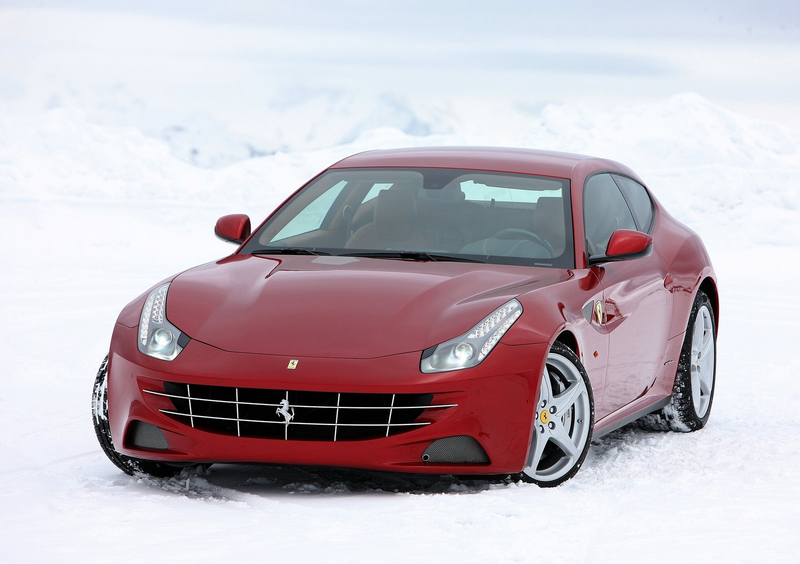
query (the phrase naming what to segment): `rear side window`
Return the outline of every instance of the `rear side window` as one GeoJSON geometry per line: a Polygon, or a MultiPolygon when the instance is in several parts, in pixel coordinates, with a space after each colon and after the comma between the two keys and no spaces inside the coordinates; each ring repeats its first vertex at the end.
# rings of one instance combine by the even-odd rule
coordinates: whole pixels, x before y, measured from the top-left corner
{"type": "Polygon", "coordinates": [[[653,221],[653,204],[651,199],[644,186],[628,178],[620,176],[614,175],[614,178],[625,196],[634,215],[640,231],[646,233],[650,233],[653,221]]]}
{"type": "Polygon", "coordinates": [[[609,174],[603,173],[591,177],[586,183],[584,193],[584,218],[587,243],[588,250],[591,256],[598,256],[605,255],[609,240],[614,231],[618,229],[637,230],[636,224],[629,208],[618,186],[609,174]]]}

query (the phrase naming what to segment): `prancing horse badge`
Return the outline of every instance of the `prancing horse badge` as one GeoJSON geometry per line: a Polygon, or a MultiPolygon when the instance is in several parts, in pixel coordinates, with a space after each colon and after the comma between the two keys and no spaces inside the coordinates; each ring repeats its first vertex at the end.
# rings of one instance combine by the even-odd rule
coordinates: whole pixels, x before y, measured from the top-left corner
{"type": "Polygon", "coordinates": [[[596,319],[599,324],[603,324],[603,306],[601,301],[596,301],[595,304],[595,309],[596,319]]]}
{"type": "Polygon", "coordinates": [[[299,360],[293,359],[291,360],[290,360],[288,364],[287,369],[292,370],[296,369],[298,364],[299,360]]]}

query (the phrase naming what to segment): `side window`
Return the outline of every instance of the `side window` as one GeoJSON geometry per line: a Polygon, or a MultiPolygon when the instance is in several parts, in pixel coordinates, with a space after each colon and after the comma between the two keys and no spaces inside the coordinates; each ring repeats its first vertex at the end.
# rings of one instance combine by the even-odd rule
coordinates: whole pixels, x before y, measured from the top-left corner
{"type": "Polygon", "coordinates": [[[605,255],[609,239],[616,229],[625,229],[636,230],[636,224],[625,200],[617,185],[609,174],[598,174],[590,178],[585,185],[584,194],[584,220],[588,251],[592,256],[605,255]]]}
{"type": "Polygon", "coordinates": [[[639,226],[639,230],[649,234],[653,221],[653,204],[651,199],[645,188],[639,183],[625,177],[614,175],[614,178],[628,201],[639,226]]]}
{"type": "Polygon", "coordinates": [[[346,185],[346,181],[342,180],[330,188],[319,196],[288,223],[272,240],[276,242],[283,239],[318,229],[321,227],[322,223],[335,199],[346,185]]]}

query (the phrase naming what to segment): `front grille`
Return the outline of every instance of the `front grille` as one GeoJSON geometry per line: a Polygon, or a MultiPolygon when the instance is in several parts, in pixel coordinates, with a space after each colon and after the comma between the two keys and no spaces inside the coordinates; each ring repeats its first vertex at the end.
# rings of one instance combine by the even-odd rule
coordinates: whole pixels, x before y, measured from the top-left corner
{"type": "Polygon", "coordinates": [[[300,391],[194,385],[164,382],[164,392],[143,390],[149,394],[170,398],[174,409],[158,410],[196,428],[215,433],[254,438],[331,441],[360,440],[391,436],[431,424],[419,419],[426,410],[456,407],[456,404],[431,405],[433,394],[376,394],[300,391]]]}

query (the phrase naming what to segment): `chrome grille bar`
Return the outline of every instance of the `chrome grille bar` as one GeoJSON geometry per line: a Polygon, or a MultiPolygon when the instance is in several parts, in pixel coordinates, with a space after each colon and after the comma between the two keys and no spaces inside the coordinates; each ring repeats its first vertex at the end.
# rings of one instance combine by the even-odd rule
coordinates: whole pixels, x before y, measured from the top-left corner
{"type": "MultiPolygon", "coordinates": [[[[301,422],[292,421],[290,425],[338,427],[385,427],[386,423],[349,423],[345,424],[323,423],[301,422]]],[[[238,421],[248,423],[258,423],[286,425],[284,421],[258,420],[244,419],[236,419],[238,421]]],[[[411,423],[397,423],[391,425],[394,427],[419,426],[431,425],[431,422],[413,422],[411,423]]],[[[234,419],[229,418],[199,415],[190,416],[196,418],[226,421],[233,421],[234,419]]],[[[190,415],[183,413],[163,409],[159,409],[159,412],[171,415],[189,417],[190,415]]]]}
{"type": "Polygon", "coordinates": [[[240,422],[239,406],[238,397],[238,388],[235,388],[236,406],[236,414],[237,422],[236,420],[237,428],[237,436],[241,437],[240,422]]]}
{"type": "Polygon", "coordinates": [[[391,423],[396,394],[393,394],[392,397],[389,413],[388,422],[387,424],[386,435],[384,436],[388,437],[391,426],[391,423]]]}
{"type": "MultiPolygon", "coordinates": [[[[291,421],[288,418],[285,422],[284,436],[284,440],[288,440],[288,433],[289,425],[291,421]]],[[[285,398],[288,404],[289,397],[289,393],[287,389],[285,396],[285,398]]]]}
{"type": "MultiPolygon", "coordinates": [[[[190,399],[195,402],[205,402],[246,405],[265,407],[281,407],[281,403],[263,403],[239,401],[221,400],[182,396],[144,389],[145,393],[171,398],[185,400],[190,399]]],[[[342,409],[355,410],[388,410],[411,409],[432,409],[456,407],[459,404],[436,404],[438,405],[417,406],[341,406],[342,409]]],[[[322,409],[339,409],[340,406],[326,405],[304,405],[300,404],[296,405],[292,404],[293,408],[322,409]]]]}
{"type": "Polygon", "coordinates": [[[337,401],[335,421],[334,432],[334,442],[336,442],[338,434],[338,429],[339,411],[339,407],[341,399],[341,393],[337,393],[337,401]]]}
{"type": "Polygon", "coordinates": [[[192,407],[191,398],[190,387],[188,383],[187,386],[187,393],[189,412],[191,427],[194,428],[194,419],[192,415],[192,407]]]}
{"type": "Polygon", "coordinates": [[[428,410],[437,410],[459,407],[456,403],[432,404],[434,393],[374,393],[248,388],[165,382],[163,391],[143,388],[142,393],[171,400],[172,406],[155,406],[159,412],[175,417],[199,430],[241,437],[292,440],[338,441],[365,440],[392,436],[405,431],[430,425],[434,422],[417,420],[428,410]]]}

